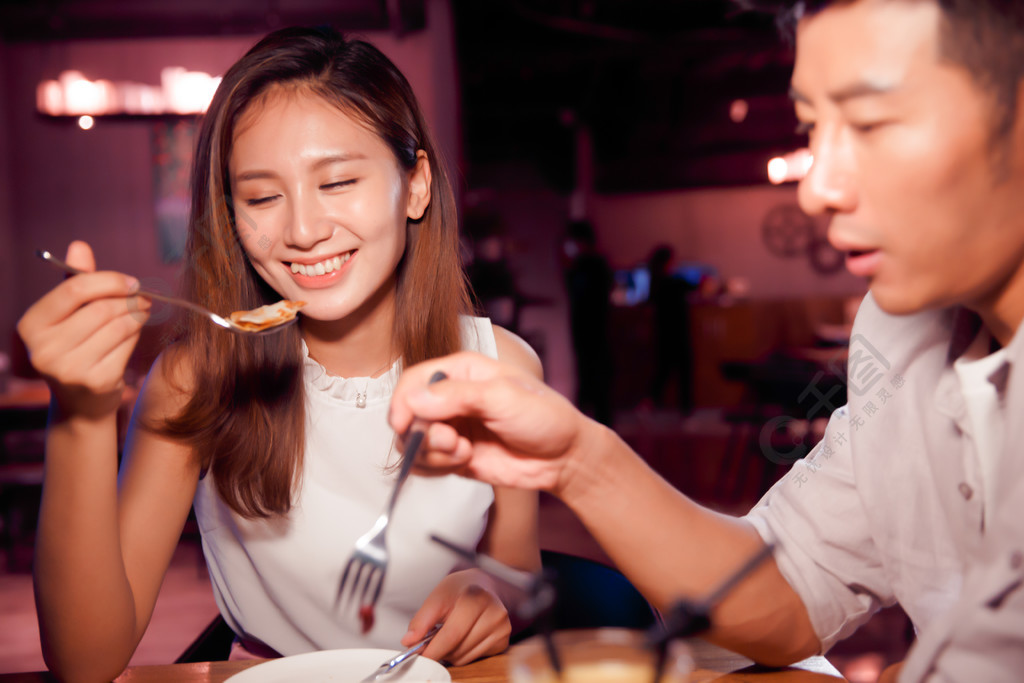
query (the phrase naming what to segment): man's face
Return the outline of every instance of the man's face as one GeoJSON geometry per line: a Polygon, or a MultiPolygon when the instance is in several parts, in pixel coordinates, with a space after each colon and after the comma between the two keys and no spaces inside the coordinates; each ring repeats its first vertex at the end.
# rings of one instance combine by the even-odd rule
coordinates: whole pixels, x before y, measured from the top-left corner
{"type": "Polygon", "coordinates": [[[838,4],[801,20],[797,29],[797,53],[792,85],[798,118],[809,131],[814,163],[799,189],[800,206],[809,214],[832,213],[828,240],[847,255],[848,270],[867,279],[881,308],[897,314],[960,303],[978,310],[990,325],[992,316],[1014,329],[1024,314],[1024,128],[1019,115],[1012,136],[992,144],[993,99],[962,66],[944,60],[940,52],[940,9],[929,0],[859,0],[838,4]],[[1003,160],[992,151],[997,148],[1006,153],[1003,160]]]}

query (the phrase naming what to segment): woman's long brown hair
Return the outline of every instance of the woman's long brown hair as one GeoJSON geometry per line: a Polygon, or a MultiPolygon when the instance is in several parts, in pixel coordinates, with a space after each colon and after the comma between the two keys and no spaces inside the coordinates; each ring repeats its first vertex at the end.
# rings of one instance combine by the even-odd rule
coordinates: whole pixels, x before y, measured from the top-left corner
{"type": "MultiPolygon", "coordinates": [[[[386,142],[406,171],[415,167],[417,150],[425,150],[431,167],[431,201],[422,219],[408,225],[407,249],[398,267],[393,342],[406,366],[460,349],[459,315],[471,309],[459,254],[457,218],[451,186],[409,84],[396,67],[374,47],[362,41],[348,40],[331,29],[288,28],[272,33],[258,43],[226,73],[205,115],[197,142],[191,182],[191,210],[183,280],[184,295],[218,313],[249,309],[280,299],[248,263],[241,240],[260,241],[259,227],[232,211],[228,163],[236,124],[249,106],[275,85],[305,88],[359,119],[386,142]]],[[[188,442],[229,507],[246,517],[265,517],[289,511],[302,465],[306,416],[299,326],[275,335],[240,338],[193,316],[182,321],[178,344],[171,350],[168,379],[177,375],[178,362],[186,363],[190,399],[181,412],[156,427],[162,434],[188,442]]]]}

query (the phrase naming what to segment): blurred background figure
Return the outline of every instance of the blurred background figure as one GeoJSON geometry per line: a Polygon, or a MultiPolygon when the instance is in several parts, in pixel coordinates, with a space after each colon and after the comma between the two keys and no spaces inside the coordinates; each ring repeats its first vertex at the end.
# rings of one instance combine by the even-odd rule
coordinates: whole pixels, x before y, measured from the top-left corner
{"type": "Polygon", "coordinates": [[[492,322],[510,330],[519,330],[519,295],[515,276],[508,260],[505,231],[499,217],[488,215],[467,217],[467,228],[472,238],[472,253],[466,269],[468,278],[482,314],[490,318],[492,322]]]}
{"type": "Polygon", "coordinates": [[[6,353],[0,350],[0,393],[7,392],[8,379],[11,368],[10,356],[6,353]]]}
{"type": "Polygon", "coordinates": [[[685,278],[675,272],[672,267],[675,256],[673,247],[667,244],[660,244],[653,249],[648,261],[648,268],[650,275],[650,292],[649,299],[652,310],[653,338],[655,358],[648,396],[643,405],[647,407],[664,408],[669,406],[669,390],[674,381],[676,407],[685,415],[693,411],[693,354],[690,325],[689,297],[693,287],[685,278]]]}
{"type": "Polygon", "coordinates": [[[569,222],[562,252],[564,276],[568,297],[571,341],[575,359],[576,373],[576,406],[607,426],[612,424],[613,415],[611,400],[613,365],[609,332],[610,297],[614,284],[614,274],[606,258],[597,247],[595,233],[589,221],[579,220],[569,222]]]}

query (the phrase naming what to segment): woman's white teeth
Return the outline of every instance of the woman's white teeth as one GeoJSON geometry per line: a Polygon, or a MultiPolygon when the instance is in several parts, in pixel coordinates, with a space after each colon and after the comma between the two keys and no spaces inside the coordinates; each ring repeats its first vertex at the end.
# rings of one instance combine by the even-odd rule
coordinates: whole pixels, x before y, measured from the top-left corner
{"type": "Polygon", "coordinates": [[[315,264],[308,265],[291,262],[291,272],[308,276],[323,275],[339,269],[350,257],[353,252],[347,252],[341,256],[330,258],[315,264]]]}

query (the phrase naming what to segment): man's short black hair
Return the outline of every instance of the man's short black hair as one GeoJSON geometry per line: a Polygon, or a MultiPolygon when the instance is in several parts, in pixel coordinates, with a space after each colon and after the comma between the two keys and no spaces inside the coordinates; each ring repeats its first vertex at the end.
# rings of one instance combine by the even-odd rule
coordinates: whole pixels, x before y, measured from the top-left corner
{"type": "MultiPolygon", "coordinates": [[[[1001,140],[1011,132],[1019,108],[1018,91],[1024,76],[1024,0],[934,0],[942,11],[943,23],[940,43],[943,57],[968,69],[978,84],[995,97],[994,139],[1001,140]]],[[[858,0],[735,0],[743,8],[775,13],[781,32],[791,37],[800,18],[812,15],[832,5],[848,4],[858,0]]],[[[911,0],[890,0],[906,2],[911,0]]]]}

